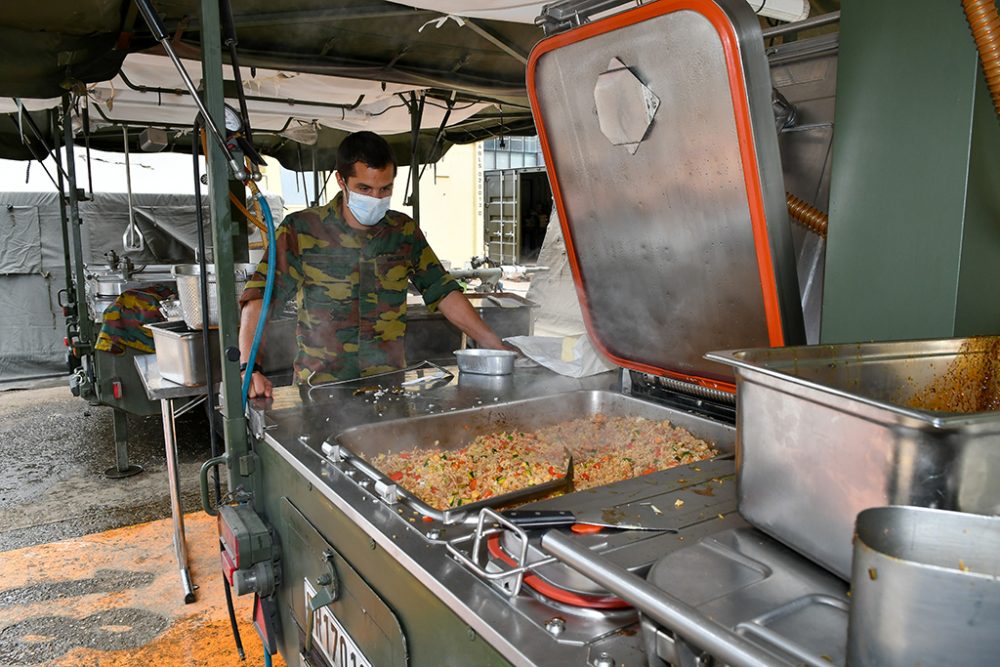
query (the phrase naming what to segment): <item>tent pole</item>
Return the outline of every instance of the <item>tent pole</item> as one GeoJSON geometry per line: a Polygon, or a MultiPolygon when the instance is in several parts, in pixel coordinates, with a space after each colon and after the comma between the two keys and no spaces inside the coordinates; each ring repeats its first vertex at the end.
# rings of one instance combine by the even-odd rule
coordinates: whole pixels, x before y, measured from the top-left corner
{"type": "Polygon", "coordinates": [[[63,174],[62,154],[58,144],[58,124],[57,111],[53,108],[50,112],[50,132],[55,146],[53,155],[56,162],[59,196],[59,203],[65,274],[65,287],[67,300],[70,304],[75,303],[75,295],[72,276],[72,268],[70,256],[70,242],[66,206],[65,184],[63,174]]]}
{"type": "MultiPolygon", "coordinates": [[[[238,311],[234,270],[233,238],[237,231],[228,201],[229,189],[228,157],[218,142],[207,141],[208,198],[213,238],[213,248],[219,318],[219,331],[222,365],[222,388],[223,432],[225,436],[229,490],[248,486],[244,473],[249,476],[252,466],[247,465],[248,447],[246,424],[242,407],[238,346],[238,311]]],[[[201,0],[201,38],[205,107],[210,118],[205,119],[217,127],[223,127],[224,105],[221,32],[218,0],[201,0]]]]}
{"type": "Polygon", "coordinates": [[[74,301],[76,311],[79,336],[73,346],[80,357],[91,354],[93,338],[93,329],[86,300],[84,296],[85,280],[82,241],[81,219],[79,209],[74,148],[74,142],[69,95],[64,93],[62,100],[64,140],[66,152],[66,168],[69,199],[69,216],[73,245],[74,272],[76,284],[76,297],[74,301]]]}
{"type": "Polygon", "coordinates": [[[411,122],[411,145],[410,176],[412,180],[412,189],[410,195],[413,217],[418,226],[420,222],[420,205],[419,182],[420,176],[419,153],[419,135],[425,98],[422,90],[418,102],[416,93],[411,91],[409,107],[411,122]]]}

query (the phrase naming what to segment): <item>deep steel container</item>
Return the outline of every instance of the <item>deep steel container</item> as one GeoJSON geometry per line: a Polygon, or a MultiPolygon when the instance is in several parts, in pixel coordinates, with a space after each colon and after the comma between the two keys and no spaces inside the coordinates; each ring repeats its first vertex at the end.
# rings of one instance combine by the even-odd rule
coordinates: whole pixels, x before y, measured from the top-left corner
{"type": "Polygon", "coordinates": [[[1000,653],[1000,530],[1000,518],[912,507],[882,507],[866,510],[858,516],[852,577],[852,602],[849,613],[848,665],[898,667],[917,665],[948,665],[952,667],[984,667],[997,664],[1000,653]]]}
{"type": "MultiPolygon", "coordinates": [[[[204,359],[202,331],[189,328],[183,321],[167,321],[147,325],[152,332],[159,371],[164,379],[186,386],[200,386],[206,384],[207,380],[206,368],[204,359]]],[[[217,329],[210,329],[210,357],[215,379],[221,378],[221,369],[217,329]]]]}
{"type": "Polygon", "coordinates": [[[846,579],[850,577],[854,522],[859,511],[886,505],[912,505],[986,514],[1000,513],[1000,412],[947,412],[927,408],[988,406],[996,395],[993,368],[997,360],[997,337],[758,349],[712,353],[707,358],[734,366],[737,380],[737,450],[740,511],[749,522],[846,579]]]}

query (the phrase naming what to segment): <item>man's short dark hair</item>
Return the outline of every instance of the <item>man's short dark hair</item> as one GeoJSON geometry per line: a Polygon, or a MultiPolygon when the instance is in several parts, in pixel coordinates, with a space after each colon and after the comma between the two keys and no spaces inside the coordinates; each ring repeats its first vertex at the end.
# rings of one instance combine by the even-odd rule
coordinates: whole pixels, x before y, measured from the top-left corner
{"type": "Polygon", "coordinates": [[[391,163],[396,173],[397,167],[395,157],[387,141],[379,135],[369,131],[359,131],[351,134],[344,139],[339,146],[337,152],[336,170],[346,182],[350,176],[354,176],[354,163],[361,162],[372,169],[382,169],[391,163]]]}

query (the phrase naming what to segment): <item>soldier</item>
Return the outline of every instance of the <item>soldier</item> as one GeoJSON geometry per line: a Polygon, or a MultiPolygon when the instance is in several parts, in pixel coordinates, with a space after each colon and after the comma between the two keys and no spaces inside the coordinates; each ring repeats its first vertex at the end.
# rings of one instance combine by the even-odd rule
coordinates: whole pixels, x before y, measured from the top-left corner
{"type": "MultiPolygon", "coordinates": [[[[372,132],[357,132],[346,137],[337,150],[336,178],[341,191],[330,203],[288,215],[277,231],[273,303],[284,303],[295,293],[298,308],[297,343],[294,372],[297,383],[353,379],[405,367],[404,336],[408,282],[413,282],[430,310],[437,310],[481,347],[503,349],[503,342],[480,318],[454,279],[447,273],[414,221],[403,213],[388,210],[396,171],[396,162],[387,141],[372,132]]],[[[239,342],[243,372],[260,315],[267,268],[266,259],[260,263],[239,300],[242,308],[239,342]]],[[[249,390],[249,397],[271,397],[272,384],[255,366],[249,390]]]]}

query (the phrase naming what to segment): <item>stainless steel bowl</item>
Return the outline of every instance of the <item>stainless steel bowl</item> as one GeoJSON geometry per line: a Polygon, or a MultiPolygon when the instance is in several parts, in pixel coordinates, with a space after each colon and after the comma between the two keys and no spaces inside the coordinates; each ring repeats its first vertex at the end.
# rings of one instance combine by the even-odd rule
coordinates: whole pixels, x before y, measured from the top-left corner
{"type": "Polygon", "coordinates": [[[517,355],[514,351],[487,349],[468,349],[454,351],[460,372],[484,375],[507,375],[513,373],[514,363],[517,355]]]}

